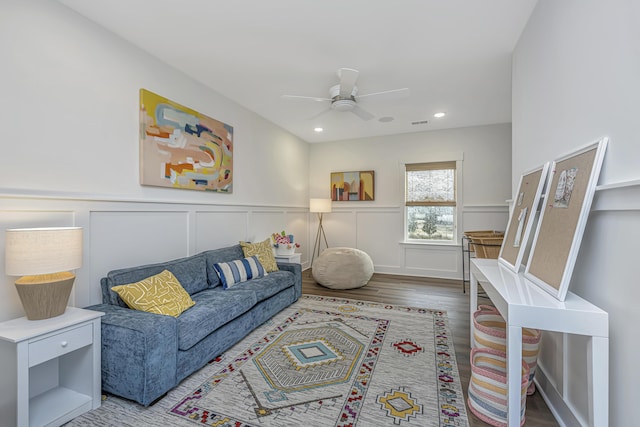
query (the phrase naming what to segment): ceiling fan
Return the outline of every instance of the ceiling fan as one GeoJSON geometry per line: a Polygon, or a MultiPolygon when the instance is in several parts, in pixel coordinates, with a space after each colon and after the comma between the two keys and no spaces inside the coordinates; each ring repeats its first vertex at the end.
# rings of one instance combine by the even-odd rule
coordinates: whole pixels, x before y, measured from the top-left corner
{"type": "Polygon", "coordinates": [[[311,118],[312,119],[316,118],[332,110],[343,112],[352,112],[363,120],[367,121],[373,119],[374,115],[363,109],[357,104],[361,99],[375,97],[379,98],[394,99],[403,98],[409,96],[409,89],[405,88],[385,91],[361,95],[358,95],[358,89],[356,83],[359,73],[356,69],[342,68],[337,71],[337,73],[340,83],[331,87],[329,90],[330,98],[290,95],[282,95],[282,98],[289,99],[298,99],[311,100],[319,102],[331,102],[330,107],[311,118]]]}

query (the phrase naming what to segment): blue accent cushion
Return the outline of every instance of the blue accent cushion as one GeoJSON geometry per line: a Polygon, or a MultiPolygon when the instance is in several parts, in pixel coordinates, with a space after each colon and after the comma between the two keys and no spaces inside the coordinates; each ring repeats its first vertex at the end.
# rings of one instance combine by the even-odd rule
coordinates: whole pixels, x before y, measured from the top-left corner
{"type": "Polygon", "coordinates": [[[254,256],[228,262],[217,263],[213,265],[223,285],[223,289],[228,289],[237,284],[253,279],[259,278],[267,275],[257,256],[254,256]]]}

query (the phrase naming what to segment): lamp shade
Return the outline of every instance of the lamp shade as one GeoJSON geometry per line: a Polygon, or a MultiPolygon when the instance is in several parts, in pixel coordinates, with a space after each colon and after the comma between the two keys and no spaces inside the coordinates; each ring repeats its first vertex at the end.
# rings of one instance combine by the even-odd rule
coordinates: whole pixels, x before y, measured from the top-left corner
{"type": "Polygon", "coordinates": [[[57,227],[53,228],[7,229],[5,237],[5,250],[6,274],[12,276],[28,276],[64,272],[82,267],[82,227],[57,227]]]}
{"type": "Polygon", "coordinates": [[[313,212],[320,213],[330,213],[332,209],[332,199],[311,198],[309,205],[309,211],[313,213],[313,212]]]}

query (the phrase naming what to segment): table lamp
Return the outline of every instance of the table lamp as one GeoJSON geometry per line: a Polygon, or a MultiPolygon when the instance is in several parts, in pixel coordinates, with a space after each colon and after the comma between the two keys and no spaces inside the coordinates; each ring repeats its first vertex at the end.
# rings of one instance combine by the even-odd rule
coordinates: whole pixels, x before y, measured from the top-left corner
{"type": "Polygon", "coordinates": [[[6,274],[10,276],[24,276],[14,282],[28,320],[40,320],[62,315],[65,311],[75,278],[74,274],[68,271],[82,267],[82,227],[57,227],[50,228],[7,229],[5,237],[6,256],[6,274]]]}
{"type": "Polygon", "coordinates": [[[310,199],[309,210],[312,213],[317,213],[319,222],[318,228],[315,241],[314,248],[312,253],[312,257],[311,266],[313,266],[313,262],[316,252],[319,257],[320,252],[321,240],[322,237],[324,239],[325,245],[328,249],[327,241],[323,226],[323,213],[330,213],[332,209],[332,199],[327,199],[314,198],[310,199]]]}

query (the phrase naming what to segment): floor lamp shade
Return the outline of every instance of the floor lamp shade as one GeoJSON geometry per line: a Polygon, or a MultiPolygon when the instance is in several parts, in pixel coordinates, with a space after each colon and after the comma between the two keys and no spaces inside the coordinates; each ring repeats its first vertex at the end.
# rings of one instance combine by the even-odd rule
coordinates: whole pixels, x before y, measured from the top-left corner
{"type": "Polygon", "coordinates": [[[317,213],[319,222],[312,254],[311,266],[313,267],[313,263],[315,256],[320,254],[322,238],[324,239],[325,245],[328,249],[328,245],[323,226],[323,213],[330,213],[332,210],[332,199],[311,198],[309,205],[309,211],[312,213],[317,213]]]}
{"type": "Polygon", "coordinates": [[[5,270],[7,275],[14,276],[23,276],[14,282],[28,319],[33,320],[39,320],[54,317],[64,313],[75,278],[74,274],[68,271],[82,267],[82,227],[59,227],[51,228],[7,229],[5,237],[5,270]]]}
{"type": "Polygon", "coordinates": [[[313,213],[330,213],[332,209],[332,203],[331,199],[327,199],[311,198],[309,206],[309,211],[313,213]]]}

